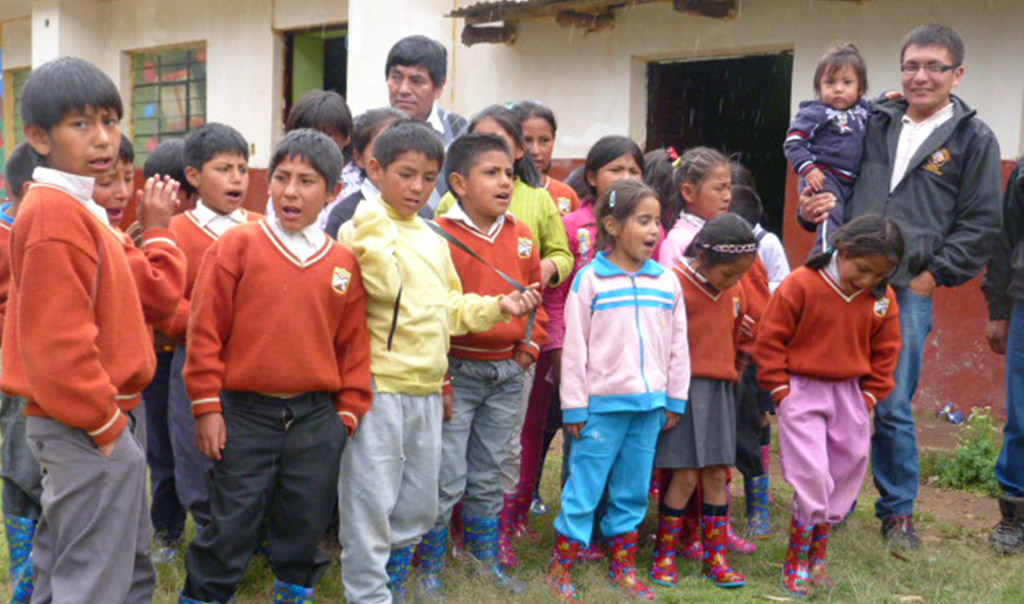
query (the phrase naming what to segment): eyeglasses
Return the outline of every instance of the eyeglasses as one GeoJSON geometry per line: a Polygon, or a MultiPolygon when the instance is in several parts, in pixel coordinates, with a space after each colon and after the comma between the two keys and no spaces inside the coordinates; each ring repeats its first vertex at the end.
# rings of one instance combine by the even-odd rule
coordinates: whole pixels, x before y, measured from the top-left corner
{"type": "Polygon", "coordinates": [[[936,62],[932,62],[924,64],[913,62],[907,62],[900,65],[901,71],[905,74],[915,74],[922,68],[930,74],[938,74],[947,72],[956,69],[959,65],[944,64],[936,62]]]}

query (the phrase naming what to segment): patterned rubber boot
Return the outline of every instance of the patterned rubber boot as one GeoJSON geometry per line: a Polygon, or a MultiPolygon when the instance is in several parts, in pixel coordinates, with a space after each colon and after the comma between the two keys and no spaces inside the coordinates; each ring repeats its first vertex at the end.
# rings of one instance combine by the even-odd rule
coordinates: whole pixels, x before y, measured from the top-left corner
{"type": "Polygon", "coordinates": [[[826,564],[828,545],[830,539],[831,525],[827,523],[819,523],[814,525],[809,555],[810,579],[813,586],[830,590],[835,588],[837,584],[827,571],[826,564]]]}
{"type": "Polygon", "coordinates": [[[768,483],[767,487],[769,495],[769,503],[774,503],[775,498],[770,489],[770,480],[771,452],[772,448],[770,444],[766,445],[762,445],[761,450],[764,473],[765,478],[768,483]]]}
{"type": "Polygon", "coordinates": [[[728,551],[743,555],[751,555],[756,553],[756,545],[740,536],[735,530],[731,521],[731,512],[733,508],[732,484],[730,483],[727,493],[727,504],[729,511],[728,517],[729,521],[727,533],[728,537],[728,551]]]}
{"type": "Polygon", "coordinates": [[[391,592],[393,604],[405,604],[408,600],[408,578],[412,568],[413,560],[417,547],[415,545],[397,549],[393,549],[386,565],[386,571],[389,579],[388,586],[391,592]]]}
{"type": "Polygon", "coordinates": [[[638,535],[637,531],[627,533],[609,538],[607,542],[609,551],[609,565],[611,581],[615,585],[627,595],[641,599],[652,601],[656,599],[656,592],[637,577],[635,558],[637,549],[638,535]]]}
{"type": "Polygon", "coordinates": [[[283,582],[279,580],[275,580],[274,590],[274,604],[313,604],[315,600],[316,589],[312,587],[309,588],[283,582]]]}
{"type": "Polygon", "coordinates": [[[582,545],[582,543],[564,536],[556,531],[556,539],[546,581],[551,591],[552,596],[559,602],[568,603],[581,603],[583,599],[572,579],[572,570],[582,545]]]}
{"type": "Polygon", "coordinates": [[[205,602],[195,599],[189,598],[180,593],[178,600],[178,604],[218,604],[216,603],[205,602]]]}
{"type": "Polygon", "coordinates": [[[676,561],[680,536],[685,519],[681,516],[668,516],[663,513],[660,520],[651,573],[652,580],[659,585],[673,586],[679,583],[679,573],[676,561]]]}
{"type": "Polygon", "coordinates": [[[5,516],[5,526],[8,544],[9,556],[9,577],[12,584],[12,604],[29,604],[34,590],[34,578],[32,556],[34,536],[38,521],[27,517],[5,516]]]}
{"type": "Polygon", "coordinates": [[[585,562],[600,562],[606,560],[606,554],[604,549],[597,540],[594,540],[589,547],[581,549],[579,553],[578,560],[585,562]]]}
{"type": "Polygon", "coordinates": [[[681,532],[680,547],[680,555],[684,558],[689,560],[698,561],[702,560],[702,541],[700,521],[700,517],[697,511],[697,504],[692,503],[685,508],[683,519],[683,527],[681,532]]]}
{"type": "Polygon", "coordinates": [[[782,584],[783,590],[789,594],[801,597],[806,597],[811,593],[810,572],[810,552],[813,533],[813,525],[800,522],[794,512],[791,523],[789,547],[783,569],[782,584]]]}
{"type": "Polygon", "coordinates": [[[502,566],[506,568],[513,568],[519,565],[520,561],[512,543],[513,526],[515,521],[516,505],[516,494],[505,494],[503,507],[499,519],[499,561],[502,566]]]}
{"type": "Polygon", "coordinates": [[[481,563],[482,572],[487,576],[498,586],[514,595],[524,593],[527,589],[527,584],[513,577],[500,563],[498,554],[499,548],[499,522],[497,518],[477,517],[466,518],[466,549],[467,553],[481,563]]]}
{"type": "Polygon", "coordinates": [[[448,546],[449,531],[447,526],[443,523],[437,523],[423,537],[417,549],[417,568],[419,572],[419,596],[424,599],[431,600],[441,600],[443,593],[443,583],[442,578],[448,546]]]}
{"type": "Polygon", "coordinates": [[[767,474],[753,478],[745,483],[748,517],[748,537],[755,539],[766,539],[771,537],[771,519],[769,487],[769,478],[767,474]]]}
{"type": "Polygon", "coordinates": [[[533,494],[533,486],[521,480],[517,487],[516,495],[515,514],[513,528],[513,537],[518,538],[524,538],[531,542],[538,542],[540,538],[540,533],[529,524],[529,515],[533,494]]]}
{"type": "Polygon", "coordinates": [[[716,586],[727,588],[741,587],[746,584],[744,576],[730,566],[727,558],[729,521],[728,516],[703,516],[702,521],[703,550],[702,561],[702,572],[703,576],[713,581],[716,586]]]}

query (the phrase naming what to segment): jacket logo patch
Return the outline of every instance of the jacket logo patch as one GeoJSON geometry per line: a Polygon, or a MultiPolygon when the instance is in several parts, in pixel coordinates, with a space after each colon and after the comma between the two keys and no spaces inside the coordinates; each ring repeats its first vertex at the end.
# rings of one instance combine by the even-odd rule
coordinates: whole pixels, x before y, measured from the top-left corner
{"type": "Polygon", "coordinates": [[[734,296],[732,299],[733,304],[734,316],[739,317],[741,313],[741,300],[739,296],[734,296]]]}
{"type": "Polygon", "coordinates": [[[582,258],[587,258],[593,246],[593,244],[589,230],[585,228],[580,228],[577,233],[577,238],[579,242],[579,256],[582,258]]]}
{"type": "Polygon", "coordinates": [[[571,199],[564,197],[559,197],[557,200],[557,206],[561,214],[565,215],[571,212],[571,199]]]}
{"type": "Polygon", "coordinates": [[[929,157],[923,168],[941,177],[943,173],[942,171],[944,166],[949,163],[952,158],[948,148],[942,148],[929,156],[929,157]]]}
{"type": "Polygon", "coordinates": [[[833,122],[837,127],[840,134],[844,134],[854,132],[851,126],[848,112],[844,111],[835,115],[833,122]]]}
{"type": "Polygon", "coordinates": [[[874,306],[874,313],[879,317],[886,317],[890,304],[890,300],[886,297],[877,299],[874,306]]]}
{"type": "Polygon", "coordinates": [[[525,237],[521,237],[518,241],[518,255],[522,258],[528,258],[531,256],[533,248],[533,240],[525,237]]]}
{"type": "Polygon", "coordinates": [[[351,273],[342,267],[335,267],[332,278],[332,286],[334,290],[340,294],[345,294],[349,286],[351,278],[351,273]]]}

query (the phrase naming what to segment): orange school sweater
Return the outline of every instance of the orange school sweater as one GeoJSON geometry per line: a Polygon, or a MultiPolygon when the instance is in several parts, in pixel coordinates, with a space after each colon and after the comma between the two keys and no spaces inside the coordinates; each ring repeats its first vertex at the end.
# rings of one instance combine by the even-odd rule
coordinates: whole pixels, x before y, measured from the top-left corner
{"type": "Polygon", "coordinates": [[[677,265],[674,270],[681,283],[686,307],[692,376],[724,380],[735,382],[739,377],[736,362],[741,320],[747,309],[743,289],[739,284],[724,291],[718,291],[684,261],[677,265]]]}
{"type": "Polygon", "coordinates": [[[185,287],[187,264],[184,254],[177,245],[173,234],[169,229],[153,228],[144,232],[141,248],[136,246],[126,233],[120,232],[125,252],[136,283],[146,323],[151,324],[171,318],[182,298],[185,287]]]}
{"type": "MultiPolygon", "coordinates": [[[[184,344],[190,312],[190,305],[199,268],[206,251],[218,238],[212,230],[202,227],[194,215],[194,210],[189,210],[173,217],[170,224],[170,229],[184,254],[187,265],[184,294],[172,316],[157,323],[156,327],[180,344],[184,344]]],[[[246,211],[246,218],[251,222],[262,218],[262,214],[246,211]]]]}
{"type": "Polygon", "coordinates": [[[743,290],[746,306],[745,313],[754,321],[752,338],[742,334],[738,345],[742,353],[753,356],[754,345],[758,328],[764,312],[771,297],[770,283],[766,266],[759,256],[755,256],[755,261],[749,270],[741,278],[740,285],[743,290]]]}
{"type": "Polygon", "coordinates": [[[336,408],[343,422],[354,432],[372,402],[369,332],[366,325],[366,296],[356,256],[329,237],[319,252],[303,263],[290,253],[265,220],[234,226],[208,249],[198,274],[189,322],[187,359],[184,374],[194,416],[221,411],[221,390],[279,393],[333,392],[336,408]]]}
{"type": "MultiPolygon", "coordinates": [[[[491,238],[461,221],[444,217],[437,218],[438,224],[493,266],[524,285],[541,282],[539,247],[527,224],[507,213],[501,230],[491,238]]],[[[458,358],[477,360],[504,360],[512,358],[516,351],[523,350],[536,360],[543,345],[548,341],[547,316],[543,308],[538,308],[531,342],[524,341],[529,316],[514,317],[508,322],[499,322],[489,331],[458,336],[451,339],[450,354],[458,358]]],[[[515,291],[512,285],[485,265],[449,242],[453,264],[465,292],[488,296],[506,295],[515,291]]]]}
{"type": "Polygon", "coordinates": [[[10,252],[9,248],[11,231],[11,226],[5,222],[0,221],[0,344],[2,344],[2,328],[6,314],[10,286],[11,274],[10,252]]]}
{"type": "Polygon", "coordinates": [[[759,364],[759,381],[779,402],[788,394],[790,373],[822,380],[844,380],[859,378],[862,389],[871,406],[889,396],[895,387],[894,375],[902,344],[897,301],[891,287],[887,289],[885,297],[876,300],[868,291],[861,290],[851,295],[844,294],[839,286],[826,271],[799,267],[777,289],[766,310],[756,343],[755,357],[759,364]]]}
{"type": "Polygon", "coordinates": [[[549,177],[545,177],[544,188],[548,191],[560,213],[563,217],[577,210],[580,206],[580,202],[577,194],[573,188],[563,182],[549,177]]]}
{"type": "Polygon", "coordinates": [[[51,418],[87,432],[99,446],[113,442],[128,424],[124,411],[137,407],[142,389],[150,382],[155,370],[155,357],[133,273],[119,232],[95,217],[84,205],[62,189],[50,185],[32,184],[19,211],[11,245],[12,287],[4,330],[4,367],[0,390],[30,399],[26,414],[51,418]]]}

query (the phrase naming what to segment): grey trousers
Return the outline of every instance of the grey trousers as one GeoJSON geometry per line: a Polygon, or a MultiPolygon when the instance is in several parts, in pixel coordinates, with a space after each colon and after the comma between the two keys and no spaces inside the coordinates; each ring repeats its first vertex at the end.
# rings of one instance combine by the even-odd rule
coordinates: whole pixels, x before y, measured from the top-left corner
{"type": "Polygon", "coordinates": [[[28,417],[26,430],[30,448],[43,470],[42,512],[34,542],[35,589],[32,604],[107,604],[149,604],[153,599],[156,577],[150,558],[151,525],[149,520],[145,454],[135,434],[126,429],[119,437],[111,457],[104,456],[86,433],[51,419],[28,417]]]}
{"type": "Polygon", "coordinates": [[[349,441],[342,456],[340,477],[338,483],[342,572],[346,601],[350,604],[391,604],[386,565],[392,550],[415,545],[434,524],[437,512],[438,484],[441,456],[441,429],[443,406],[440,394],[417,396],[402,394],[375,392],[374,403],[349,441]]]}
{"type": "Polygon", "coordinates": [[[191,513],[197,525],[204,526],[210,522],[210,509],[213,461],[201,453],[196,445],[195,422],[192,412],[191,401],[186,390],[183,374],[186,357],[186,347],[178,346],[174,351],[170,372],[167,419],[174,461],[175,487],[179,501],[186,510],[191,513]]]}
{"type": "Polygon", "coordinates": [[[515,360],[495,361],[477,361],[451,358],[449,366],[454,386],[454,416],[442,424],[442,459],[439,484],[438,522],[449,522],[452,509],[465,494],[464,506],[465,516],[469,518],[498,517],[503,504],[502,465],[508,457],[510,444],[509,439],[515,430],[521,405],[524,373],[515,360]]]}
{"type": "Polygon", "coordinates": [[[515,426],[509,437],[509,446],[506,458],[502,465],[502,489],[505,494],[511,494],[516,493],[520,478],[522,447],[521,440],[536,370],[536,362],[527,371],[522,374],[522,388],[515,426]]]}

